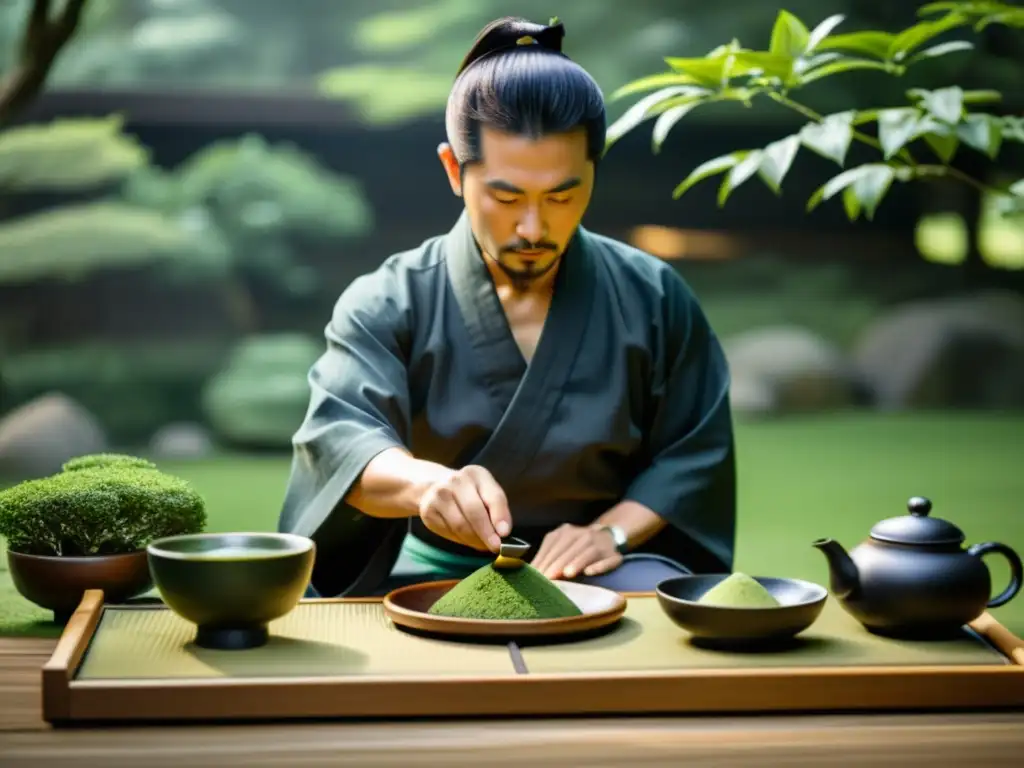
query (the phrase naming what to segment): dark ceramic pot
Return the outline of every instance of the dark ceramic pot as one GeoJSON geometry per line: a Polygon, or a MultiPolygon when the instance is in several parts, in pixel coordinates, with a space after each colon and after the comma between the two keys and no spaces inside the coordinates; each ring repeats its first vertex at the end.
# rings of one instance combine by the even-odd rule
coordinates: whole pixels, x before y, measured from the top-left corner
{"type": "Polygon", "coordinates": [[[78,606],[85,591],[91,589],[103,590],[105,603],[119,603],[141,595],[153,587],[146,550],[123,554],[70,557],[32,555],[8,551],[7,556],[10,574],[15,587],[20,594],[31,602],[54,613],[54,621],[64,624],[78,606]]]}

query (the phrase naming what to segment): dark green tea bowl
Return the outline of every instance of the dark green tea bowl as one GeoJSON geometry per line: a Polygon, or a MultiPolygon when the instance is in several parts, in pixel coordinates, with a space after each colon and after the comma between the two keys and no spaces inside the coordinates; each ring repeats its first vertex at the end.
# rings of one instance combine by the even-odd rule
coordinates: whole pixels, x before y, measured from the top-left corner
{"type": "Polygon", "coordinates": [[[209,533],[175,536],[153,541],[147,548],[150,572],[164,602],[171,610],[197,627],[195,645],[205,648],[240,649],[256,647],[268,642],[268,623],[289,613],[301,599],[309,583],[315,559],[315,544],[309,539],[291,533],[209,533]]]}

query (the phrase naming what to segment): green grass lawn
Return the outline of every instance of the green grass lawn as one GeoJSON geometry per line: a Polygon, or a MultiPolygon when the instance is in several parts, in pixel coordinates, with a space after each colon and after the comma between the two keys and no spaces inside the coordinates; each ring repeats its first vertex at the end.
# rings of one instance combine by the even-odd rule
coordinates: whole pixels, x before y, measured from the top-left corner
{"type": "MultiPolygon", "coordinates": [[[[969,543],[999,540],[1024,554],[1024,414],[1002,415],[857,415],[792,419],[774,423],[738,424],[740,517],[737,568],[750,574],[797,577],[827,584],[825,558],[809,545],[817,537],[831,536],[851,548],[866,537],[872,524],[884,517],[905,514],[907,498],[919,494],[933,499],[933,515],[952,520],[964,530],[969,543]]],[[[161,468],[189,479],[207,500],[211,531],[274,529],[288,471],[288,458],[228,456],[196,463],[163,464],[161,468]]],[[[0,573],[0,634],[54,635],[60,631],[48,622],[49,616],[17,596],[5,573],[0,573]]],[[[1007,606],[994,610],[994,615],[1016,633],[1024,635],[1024,598],[1023,594],[1007,606]]],[[[995,589],[1001,591],[1010,576],[1006,565],[993,556],[990,563],[995,589]]]]}

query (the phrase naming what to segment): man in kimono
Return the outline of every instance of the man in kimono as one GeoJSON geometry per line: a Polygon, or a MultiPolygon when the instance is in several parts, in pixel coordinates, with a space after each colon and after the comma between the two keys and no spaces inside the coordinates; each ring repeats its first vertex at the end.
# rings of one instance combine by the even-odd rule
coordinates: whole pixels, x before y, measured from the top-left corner
{"type": "Polygon", "coordinates": [[[532,564],[550,578],[577,579],[623,591],[651,590],[664,578],[692,572],[726,572],[732,569],[735,522],[735,469],[726,362],[717,339],[685,281],[670,266],[647,254],[581,227],[605,141],[606,115],[601,91],[589,75],[561,52],[563,28],[504,18],[484,28],[460,67],[446,111],[447,141],[438,150],[450,186],[466,207],[450,231],[388,258],[378,269],[355,280],[340,296],[326,329],[326,351],[310,370],[311,403],[294,439],[294,459],[279,528],[313,538],[318,548],[310,595],[378,595],[402,583],[464,576],[494,559],[500,538],[511,533],[533,544],[532,564]]]}

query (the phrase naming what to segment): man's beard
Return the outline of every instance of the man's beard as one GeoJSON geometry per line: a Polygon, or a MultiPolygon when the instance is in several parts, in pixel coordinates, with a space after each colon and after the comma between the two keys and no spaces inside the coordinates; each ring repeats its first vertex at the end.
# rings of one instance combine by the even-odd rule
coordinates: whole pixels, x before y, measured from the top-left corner
{"type": "Polygon", "coordinates": [[[501,248],[497,257],[492,259],[511,281],[517,290],[523,290],[531,284],[546,275],[558,265],[560,259],[556,258],[544,265],[528,264],[522,268],[515,268],[508,265],[502,257],[505,254],[516,254],[521,250],[540,251],[549,251],[557,254],[557,246],[545,241],[535,244],[523,242],[501,248]]]}

